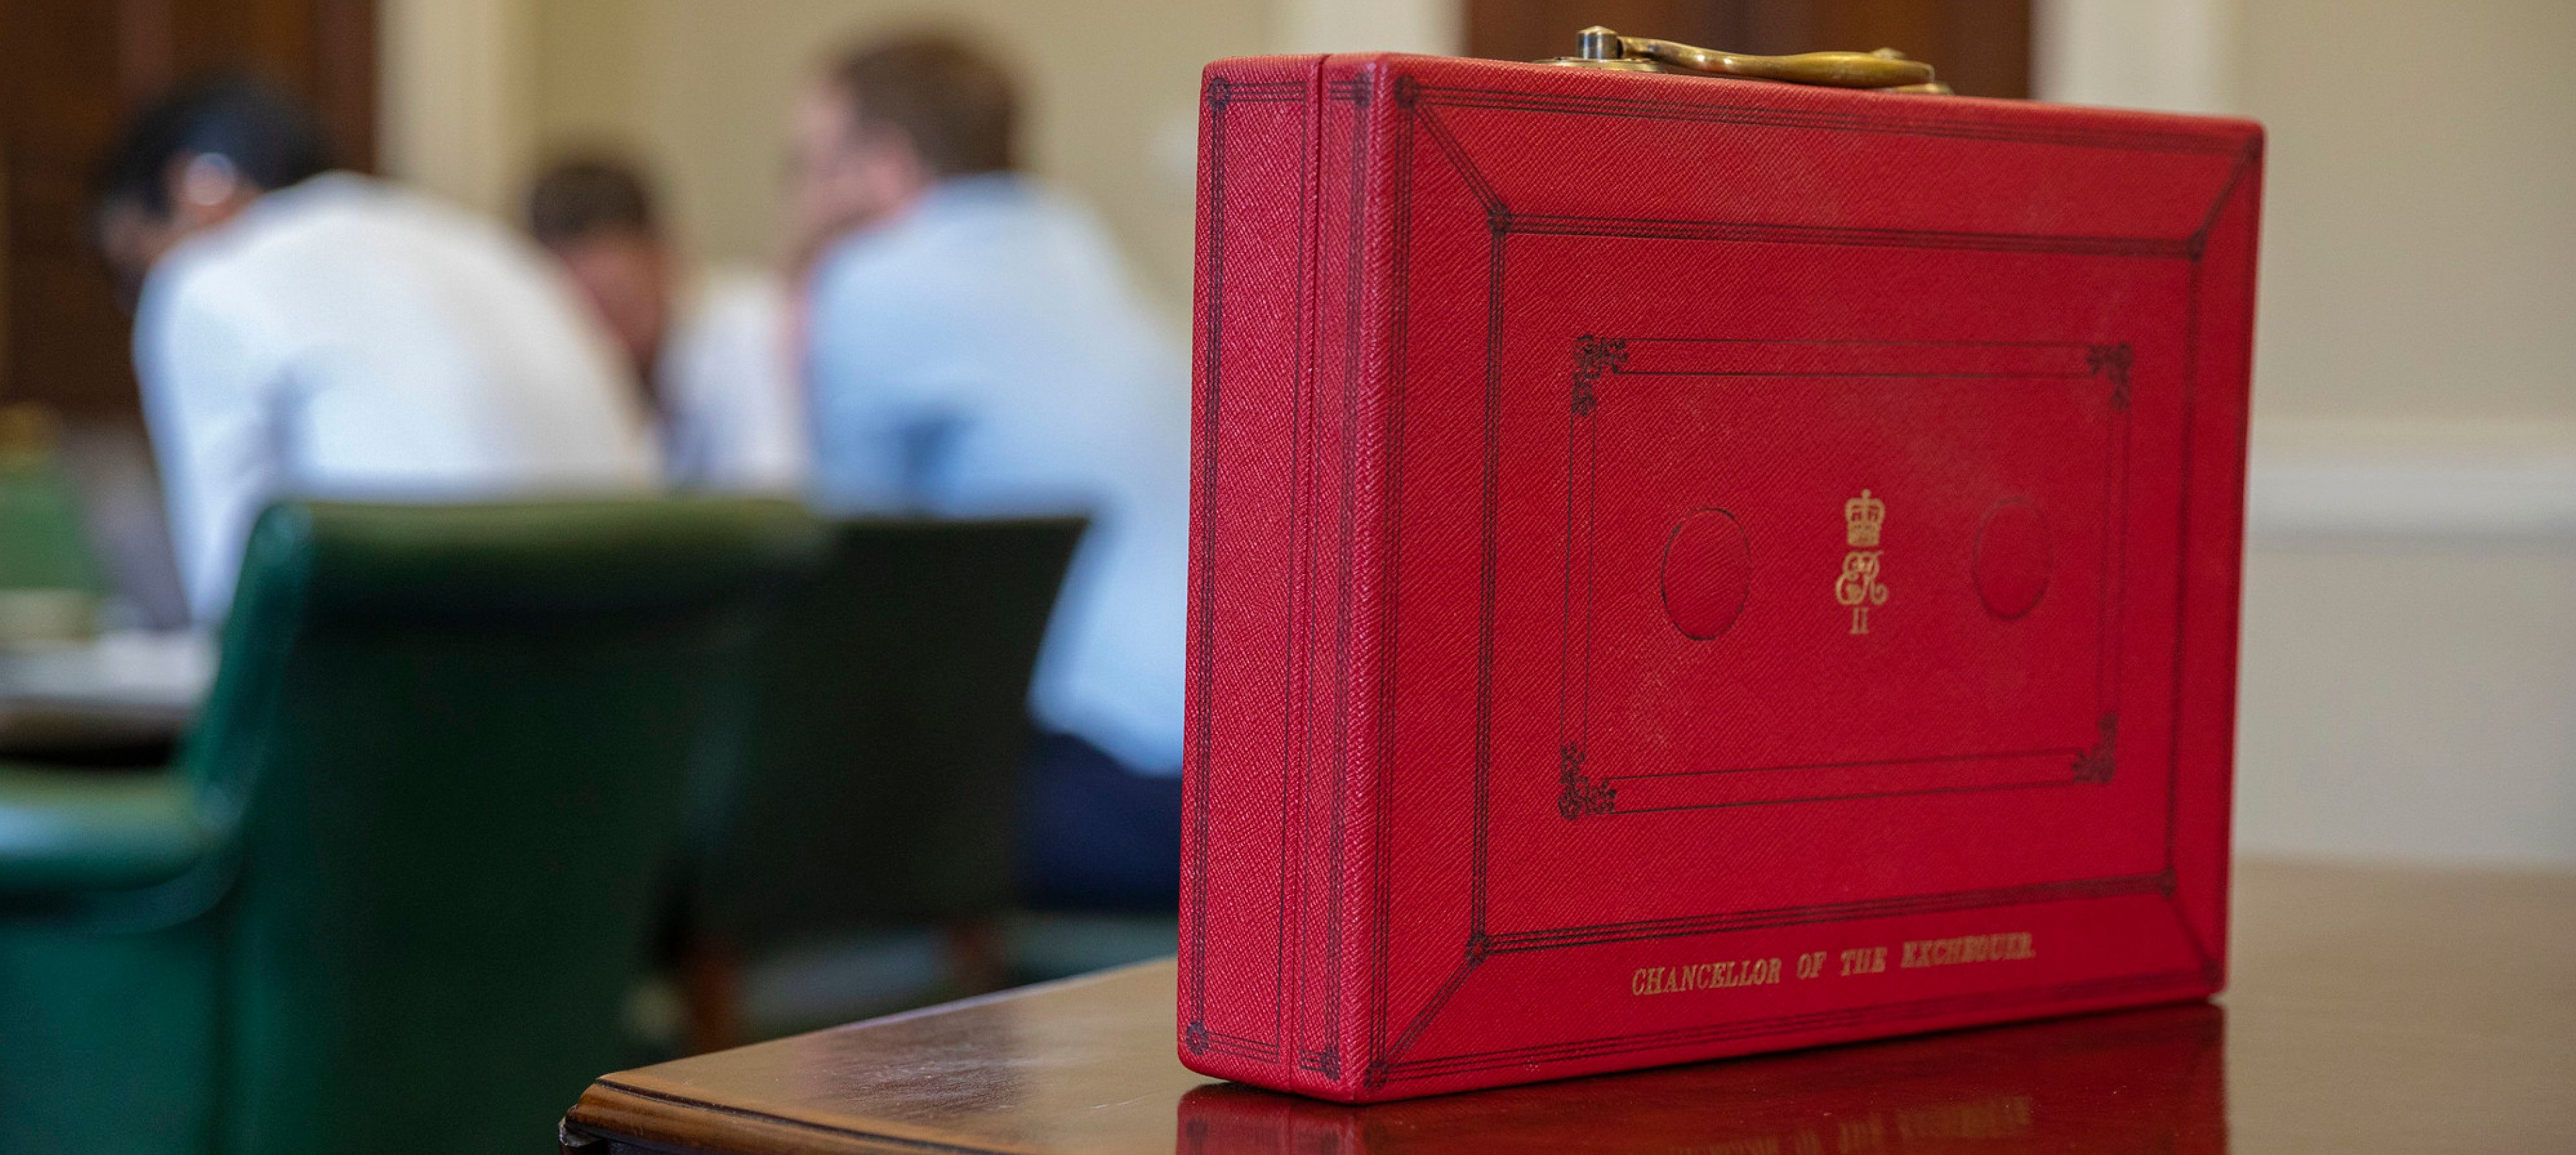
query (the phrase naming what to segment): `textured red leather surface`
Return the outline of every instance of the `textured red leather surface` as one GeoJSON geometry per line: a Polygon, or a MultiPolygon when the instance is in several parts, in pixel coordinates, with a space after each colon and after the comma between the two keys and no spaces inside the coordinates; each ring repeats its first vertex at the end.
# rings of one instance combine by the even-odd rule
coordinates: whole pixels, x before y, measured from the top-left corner
{"type": "Polygon", "coordinates": [[[2222,983],[2243,457],[2262,134],[2242,121],[1412,56],[1338,56],[1220,61],[1206,73],[1201,164],[1191,649],[1178,1046],[1195,1071],[1351,1102],[1393,1098],[2212,993],[2222,983]]]}

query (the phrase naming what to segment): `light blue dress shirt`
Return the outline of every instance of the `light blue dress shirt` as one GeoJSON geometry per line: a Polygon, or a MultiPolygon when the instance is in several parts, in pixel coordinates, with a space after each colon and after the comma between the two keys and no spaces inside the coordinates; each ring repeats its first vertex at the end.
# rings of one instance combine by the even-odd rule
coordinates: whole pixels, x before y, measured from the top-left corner
{"type": "Polygon", "coordinates": [[[1082,512],[1094,520],[1073,564],[1032,685],[1032,711],[1042,724],[1086,738],[1140,773],[1177,774],[1181,757],[1186,618],[1189,398],[1185,345],[1146,310],[1104,234],[1083,210],[1018,177],[991,175],[946,180],[899,216],[847,237],[828,252],[814,274],[806,326],[815,441],[814,482],[818,503],[841,512],[908,510],[964,517],[1082,512]]]}

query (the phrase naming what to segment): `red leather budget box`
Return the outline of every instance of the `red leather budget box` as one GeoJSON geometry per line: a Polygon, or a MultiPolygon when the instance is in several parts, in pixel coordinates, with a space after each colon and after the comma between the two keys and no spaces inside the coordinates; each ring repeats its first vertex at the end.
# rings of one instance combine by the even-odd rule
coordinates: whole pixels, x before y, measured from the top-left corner
{"type": "Polygon", "coordinates": [[[2242,121],[1488,61],[1367,55],[1221,61],[1207,71],[1203,105],[1179,1053],[1195,1071],[1349,1102],[1377,1100],[2211,994],[2222,985],[2242,487],[2262,134],[2242,121]]]}

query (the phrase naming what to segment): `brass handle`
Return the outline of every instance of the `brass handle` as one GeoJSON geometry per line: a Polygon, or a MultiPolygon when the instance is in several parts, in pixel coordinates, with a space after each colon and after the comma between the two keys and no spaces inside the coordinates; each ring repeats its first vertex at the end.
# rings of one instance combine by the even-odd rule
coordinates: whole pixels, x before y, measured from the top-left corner
{"type": "Polygon", "coordinates": [[[1874,52],[1826,51],[1784,56],[1759,56],[1702,48],[1664,40],[1620,35],[1609,28],[1594,26],[1580,31],[1578,56],[1557,58],[1546,63],[1629,70],[1711,74],[1827,86],[1917,92],[1948,92],[1946,87],[1935,82],[1933,67],[1885,47],[1874,52]]]}

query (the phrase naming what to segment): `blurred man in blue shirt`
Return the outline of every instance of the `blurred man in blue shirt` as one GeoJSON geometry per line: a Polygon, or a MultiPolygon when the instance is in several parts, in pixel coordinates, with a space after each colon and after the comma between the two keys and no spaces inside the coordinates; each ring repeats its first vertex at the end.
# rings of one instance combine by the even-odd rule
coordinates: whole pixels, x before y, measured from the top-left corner
{"type": "Polygon", "coordinates": [[[1146,310],[1106,237],[1086,212],[1016,172],[1014,83],[1004,69],[961,43],[919,36],[864,46],[839,62],[808,93],[796,112],[791,217],[813,263],[804,327],[818,501],[838,511],[909,510],[961,517],[1076,512],[1091,517],[1042,656],[1030,702],[1040,730],[1027,781],[1021,867],[1032,901],[1061,906],[1168,908],[1177,896],[1186,585],[1189,398],[1184,345],[1146,310]]]}

